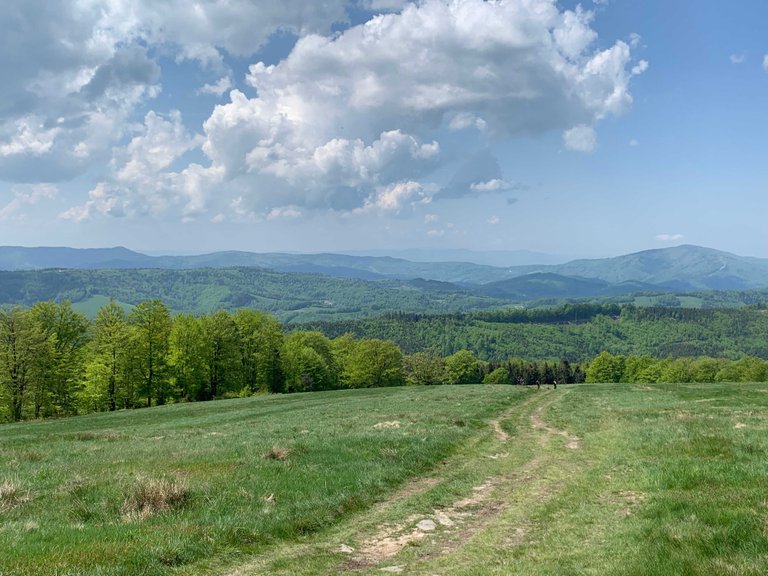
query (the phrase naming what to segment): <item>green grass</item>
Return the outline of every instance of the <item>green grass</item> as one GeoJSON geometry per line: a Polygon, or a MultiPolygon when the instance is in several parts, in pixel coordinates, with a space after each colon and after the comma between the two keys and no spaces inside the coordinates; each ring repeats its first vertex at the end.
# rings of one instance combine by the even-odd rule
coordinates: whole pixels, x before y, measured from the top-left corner
{"type": "MultiPolygon", "coordinates": [[[[95,318],[99,310],[110,302],[110,298],[102,295],[93,295],[86,299],[75,302],[72,303],[72,308],[77,311],[82,313],[89,318],[95,318]]],[[[128,314],[134,307],[133,305],[123,302],[117,301],[118,306],[119,304],[128,314]]]]}
{"type": "Polygon", "coordinates": [[[266,550],[277,542],[292,542],[322,530],[383,498],[407,479],[427,472],[486,427],[484,421],[522,397],[518,390],[500,387],[474,387],[458,389],[408,388],[333,392],[264,397],[172,406],[46,422],[4,426],[0,431],[0,486],[0,528],[0,574],[19,576],[31,574],[113,575],[164,574],[177,567],[212,558],[220,561],[266,550]]]}
{"type": "Polygon", "coordinates": [[[765,489],[768,472],[768,386],[761,384],[640,385],[587,385],[556,392],[547,390],[548,400],[542,401],[547,425],[580,437],[580,449],[566,449],[560,436],[519,430],[518,437],[533,441],[538,434],[541,447],[531,473],[537,480],[524,487],[509,485],[514,494],[502,494],[503,510],[486,526],[454,552],[441,559],[422,561],[416,556],[408,573],[564,575],[589,574],[659,575],[704,574],[760,575],[768,573],[768,504],[765,489]],[[522,529],[524,535],[510,538],[522,529]]]}
{"type": "Polygon", "coordinates": [[[760,575],[768,573],[768,384],[627,385],[617,384],[522,390],[518,387],[474,386],[369,390],[268,397],[175,406],[0,428],[0,574],[93,574],[253,575],[380,574],[382,568],[398,567],[403,573],[421,575],[556,575],[617,574],[636,576],[715,574],[760,575]],[[420,532],[416,525],[426,518],[436,522],[434,531],[420,532]]]}

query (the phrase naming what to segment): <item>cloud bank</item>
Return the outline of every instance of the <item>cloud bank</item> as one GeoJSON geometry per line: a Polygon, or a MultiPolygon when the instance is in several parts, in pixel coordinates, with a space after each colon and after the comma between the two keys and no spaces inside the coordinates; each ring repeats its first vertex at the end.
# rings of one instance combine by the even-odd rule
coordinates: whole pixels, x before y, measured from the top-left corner
{"type": "Polygon", "coordinates": [[[223,215],[247,218],[292,216],[316,209],[352,214],[376,210],[398,212],[434,200],[507,190],[513,187],[494,166],[441,189],[432,178],[484,144],[560,131],[569,149],[590,153],[597,145],[596,123],[631,108],[630,80],[648,66],[632,59],[632,45],[620,40],[604,48],[591,26],[594,14],[585,9],[561,10],[554,0],[425,0],[418,2],[358,0],[357,7],[385,13],[332,34],[332,25],[347,21],[350,2],[261,1],[197,2],[193,10],[183,1],[120,0],[55,4],[40,0],[13,0],[12,17],[0,24],[1,61],[14,80],[0,88],[0,178],[16,182],[61,181],[103,164],[109,169],[90,191],[87,201],[64,212],[62,217],[78,221],[103,214],[118,217],[171,213],[185,219],[223,215]],[[213,79],[198,90],[201,97],[220,96],[227,100],[212,109],[201,126],[188,127],[180,113],[153,113],[152,104],[164,90],[161,58],[192,61],[213,79]],[[272,65],[254,60],[245,78],[234,83],[227,63],[231,55],[248,58],[258,53],[276,31],[294,34],[299,38],[287,57],[272,65]],[[138,125],[133,118],[142,109],[144,118],[138,125]],[[25,36],[14,31],[36,30],[25,36]]]}

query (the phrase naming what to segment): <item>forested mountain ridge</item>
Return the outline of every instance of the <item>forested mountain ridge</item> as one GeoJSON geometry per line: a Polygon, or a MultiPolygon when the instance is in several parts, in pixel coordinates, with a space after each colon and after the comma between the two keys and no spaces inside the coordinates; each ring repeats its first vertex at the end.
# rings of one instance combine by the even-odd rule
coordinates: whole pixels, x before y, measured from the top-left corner
{"type": "Polygon", "coordinates": [[[578,260],[553,267],[551,271],[567,276],[598,279],[611,283],[634,281],[642,282],[679,291],[704,290],[741,290],[768,286],[768,259],[737,256],[731,253],[690,245],[682,245],[677,247],[649,250],[619,257],[594,260],[578,260]]]}
{"type": "Polygon", "coordinates": [[[383,256],[353,256],[342,254],[322,253],[316,254],[260,253],[237,251],[227,251],[191,256],[149,256],[120,247],[103,249],[41,248],[0,247],[0,270],[14,271],[53,268],[80,269],[130,269],[145,268],[179,270],[187,269],[248,267],[265,268],[285,272],[318,273],[330,276],[369,279],[408,279],[423,278],[448,282],[479,284],[520,275],[520,271],[466,262],[414,262],[402,259],[383,256]]]}
{"type": "Polygon", "coordinates": [[[342,321],[309,323],[300,328],[319,330],[331,339],[347,333],[360,338],[378,338],[394,341],[407,354],[428,350],[446,356],[461,350],[468,350],[487,360],[498,361],[514,357],[583,360],[591,358],[605,350],[613,354],[648,356],[659,358],[698,357],[739,358],[748,355],[768,360],[768,312],[763,308],[721,309],[640,308],[633,306],[578,304],[556,308],[532,310],[512,309],[448,315],[391,314],[382,317],[342,321]]]}
{"type": "Polygon", "coordinates": [[[232,311],[247,306],[271,312],[285,323],[351,319],[376,316],[393,311],[441,314],[480,310],[509,305],[552,305],[579,300],[618,299],[643,305],[706,307],[765,303],[768,296],[761,288],[768,287],[768,260],[743,257],[689,245],[675,248],[648,251],[604,260],[580,260],[557,266],[497,268],[469,263],[443,262],[413,262],[385,257],[367,257],[332,254],[256,254],[244,252],[225,252],[190,257],[151,257],[122,248],[79,250],[68,248],[0,248],[0,268],[32,268],[45,265],[45,269],[0,271],[0,305],[32,305],[39,301],[71,301],[76,309],[91,315],[110,298],[130,307],[145,299],[162,298],[174,312],[202,314],[221,309],[232,311]],[[699,291],[695,296],[682,297],[683,292],[699,291]],[[223,266],[235,262],[242,266],[223,266]]]}
{"type": "Polygon", "coordinates": [[[604,282],[569,278],[547,273],[530,275],[477,287],[464,287],[434,280],[383,280],[373,281],[316,274],[289,273],[257,268],[206,268],[187,270],[141,269],[119,270],[48,270],[0,272],[0,306],[31,306],[40,301],[71,302],[75,309],[93,317],[98,309],[112,298],[128,309],[144,300],[161,297],[175,313],[206,314],[220,309],[232,311],[242,308],[254,308],[272,313],[284,323],[343,320],[374,317],[391,312],[446,314],[494,309],[510,306],[550,306],[566,302],[637,302],[641,305],[685,306],[711,308],[762,304],[768,301],[768,290],[739,292],[702,292],[692,296],[681,296],[650,291],[651,286],[638,283],[609,284],[604,282]]]}
{"type": "Polygon", "coordinates": [[[504,305],[508,300],[480,295],[451,284],[421,280],[393,280],[369,281],[312,274],[289,273],[257,268],[205,268],[188,270],[145,269],[125,270],[48,270],[0,272],[0,305],[18,305],[29,306],[42,301],[71,301],[76,309],[93,317],[98,308],[112,298],[126,306],[150,299],[162,299],[175,312],[202,314],[224,309],[254,308],[273,313],[283,322],[309,321],[327,318],[340,319],[378,315],[391,310],[440,313],[486,309],[504,305]]]}
{"type": "Polygon", "coordinates": [[[629,281],[613,284],[603,280],[578,277],[571,277],[549,272],[536,272],[505,280],[491,282],[475,288],[476,293],[491,297],[504,298],[514,301],[527,301],[551,298],[594,298],[615,296],[643,292],[658,292],[659,288],[654,285],[633,281],[629,281]]]}
{"type": "Polygon", "coordinates": [[[658,291],[739,290],[768,287],[768,259],[744,257],[713,249],[687,245],[650,250],[611,258],[572,261],[564,264],[499,267],[469,262],[418,262],[384,256],[357,256],[327,253],[321,254],[258,253],[231,251],[191,256],[149,256],[123,248],[91,249],[0,247],[0,270],[30,270],[46,268],[89,269],[126,269],[147,268],[176,270],[206,268],[258,267],[287,272],[316,273],[331,276],[372,280],[387,278],[405,280],[420,278],[467,285],[480,285],[517,278],[534,273],[555,274],[578,280],[598,280],[611,285],[641,282],[641,289],[654,289],[658,291]]]}

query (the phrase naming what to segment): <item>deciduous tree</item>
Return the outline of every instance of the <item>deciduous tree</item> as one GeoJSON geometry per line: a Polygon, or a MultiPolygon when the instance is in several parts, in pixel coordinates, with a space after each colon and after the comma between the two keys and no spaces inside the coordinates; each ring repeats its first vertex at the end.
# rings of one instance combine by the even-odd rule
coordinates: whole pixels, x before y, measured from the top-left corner
{"type": "Polygon", "coordinates": [[[140,393],[146,397],[147,406],[152,406],[153,397],[159,405],[164,404],[171,393],[169,386],[169,375],[167,362],[169,350],[169,340],[172,323],[169,310],[161,300],[148,300],[140,303],[132,310],[129,316],[129,321],[135,328],[135,346],[133,350],[136,361],[135,368],[141,379],[140,393]]]}

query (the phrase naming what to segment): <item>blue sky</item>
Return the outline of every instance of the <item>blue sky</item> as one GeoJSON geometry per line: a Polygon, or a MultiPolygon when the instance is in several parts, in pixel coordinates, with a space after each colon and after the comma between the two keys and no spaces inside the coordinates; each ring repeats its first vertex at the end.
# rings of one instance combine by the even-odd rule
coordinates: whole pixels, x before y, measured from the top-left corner
{"type": "Polygon", "coordinates": [[[0,63],[7,74],[0,92],[0,245],[123,246],[151,252],[203,252],[226,249],[305,252],[421,248],[536,251],[582,257],[607,256],[687,242],[748,255],[768,257],[766,138],[768,131],[768,40],[761,28],[768,19],[768,4],[754,0],[715,2],[603,0],[579,3],[544,0],[329,0],[325,2],[248,0],[89,1],[9,0],[0,9],[0,63]]]}

